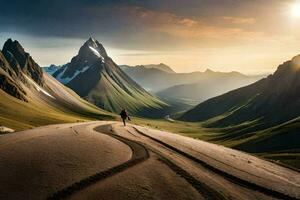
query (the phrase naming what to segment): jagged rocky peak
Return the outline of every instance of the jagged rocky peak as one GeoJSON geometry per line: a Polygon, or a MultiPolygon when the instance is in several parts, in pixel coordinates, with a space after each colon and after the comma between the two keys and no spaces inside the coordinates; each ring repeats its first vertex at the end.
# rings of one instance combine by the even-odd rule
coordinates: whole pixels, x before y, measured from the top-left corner
{"type": "MultiPolygon", "coordinates": [[[[13,53],[15,57],[20,58],[18,57],[22,58],[25,57],[25,53],[26,54],[24,49],[17,40],[15,40],[13,41],[10,37],[4,44],[3,48],[3,52],[13,53]]],[[[24,63],[19,63],[22,64],[24,63]]],[[[25,63],[25,60],[24,61],[25,63]]]]}
{"type": "Polygon", "coordinates": [[[24,49],[18,41],[10,39],[8,39],[5,43],[2,51],[4,56],[12,68],[20,79],[24,81],[25,80],[22,73],[30,77],[37,83],[40,85],[44,85],[43,73],[42,69],[40,67],[24,49]]]}
{"type": "Polygon", "coordinates": [[[53,73],[53,75],[56,79],[65,84],[69,82],[74,78],[80,73],[82,73],[91,68],[95,67],[99,68],[103,67],[105,62],[110,60],[103,45],[98,42],[98,41],[91,37],[80,47],[78,54],[72,58],[71,62],[66,65],[67,66],[62,67],[53,73]]]}
{"type": "Polygon", "coordinates": [[[99,58],[99,57],[104,59],[107,55],[106,51],[102,44],[101,44],[96,40],[94,38],[90,37],[84,44],[80,49],[78,55],[81,57],[85,58],[89,58],[94,57],[99,58]]]}

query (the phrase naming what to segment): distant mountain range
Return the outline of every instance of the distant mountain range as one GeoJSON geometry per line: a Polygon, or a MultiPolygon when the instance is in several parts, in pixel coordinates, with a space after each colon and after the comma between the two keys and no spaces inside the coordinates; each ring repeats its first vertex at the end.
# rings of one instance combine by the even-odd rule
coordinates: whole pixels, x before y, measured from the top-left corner
{"type": "Polygon", "coordinates": [[[83,45],[76,56],[72,58],[71,62],[61,67],[53,73],[53,77],[73,90],[79,95],[91,103],[103,109],[118,113],[122,108],[126,108],[131,114],[152,117],[158,115],[164,115],[163,109],[168,110],[170,106],[146,91],[119,68],[107,54],[105,48],[96,40],[90,37],[83,45]]]}
{"type": "Polygon", "coordinates": [[[160,70],[164,72],[171,73],[175,73],[175,71],[170,67],[169,66],[162,63],[158,64],[154,64],[142,65],[131,66],[127,65],[120,65],[120,68],[125,71],[128,71],[138,69],[156,69],[160,70]]]}
{"type": "Polygon", "coordinates": [[[47,74],[43,72],[39,65],[34,61],[30,54],[25,51],[19,42],[8,39],[0,52],[0,125],[8,127],[17,130],[54,123],[71,122],[75,122],[78,120],[111,118],[112,114],[104,111],[87,102],[82,99],[72,91],[64,86],[47,74]]]}
{"type": "Polygon", "coordinates": [[[52,75],[59,69],[62,67],[63,67],[65,66],[51,64],[51,65],[46,67],[42,67],[42,68],[47,74],[52,75]]]}
{"type": "MultiPolygon", "coordinates": [[[[129,78],[131,83],[126,85],[132,85],[132,80],[136,81],[140,85],[137,90],[141,90],[142,87],[161,99],[158,104],[157,98],[152,96],[146,104],[142,105],[142,107],[150,107],[151,111],[156,110],[156,113],[171,114],[165,112],[166,110],[174,112],[182,111],[190,108],[198,103],[229,91],[252,83],[264,76],[247,76],[237,72],[231,72],[227,73],[221,72],[215,72],[209,69],[204,72],[181,73],[177,73],[170,67],[162,63],[158,64],[129,66],[127,65],[121,65],[118,67],[113,61],[112,63],[116,69],[120,67],[128,76],[122,75],[124,84],[129,78]],[[171,106],[163,106],[161,100],[162,100],[171,106]]],[[[128,107],[131,113],[139,113],[140,107],[134,100],[127,105],[128,99],[131,101],[126,93],[118,94],[103,89],[108,88],[102,83],[98,84],[96,80],[83,92],[83,88],[87,87],[83,83],[87,78],[77,81],[77,85],[73,84],[78,77],[87,76],[86,70],[91,68],[87,66],[94,62],[95,52],[90,49],[86,43],[82,48],[86,49],[84,55],[82,55],[83,50],[80,50],[78,55],[82,61],[77,61],[73,58],[71,62],[61,66],[52,65],[44,68],[45,72],[51,74],[58,80],[72,89],[85,99],[101,108],[111,111],[116,112],[123,106],[128,107]],[[115,102],[114,98],[125,94],[119,102],[115,102]],[[107,91],[102,93],[95,96],[95,92],[100,90],[107,91]],[[90,52],[92,55],[85,59],[86,52],[90,52]],[[99,88],[95,89],[94,85],[103,85],[99,88]],[[132,105],[137,105],[138,109],[132,107],[132,105]],[[71,64],[73,71],[68,69],[71,64]],[[109,95],[112,94],[116,94],[115,97],[109,95]],[[76,72],[73,70],[78,68],[76,72]]],[[[101,50],[103,53],[102,58],[108,57],[104,48],[98,41],[91,39],[88,41],[92,47],[94,41],[97,42],[94,48],[97,52],[96,45],[101,45],[101,50]]],[[[112,70],[112,74],[121,73],[120,70],[112,70]]],[[[148,113],[150,109],[147,109],[141,113],[148,113]]],[[[137,101],[143,104],[144,101],[137,101]]],[[[102,71],[98,78],[102,76],[102,71]]],[[[145,94],[150,95],[147,91],[145,94]]],[[[101,63],[96,65],[101,66],[101,63]]],[[[112,67],[107,68],[112,69],[112,67]]],[[[115,87],[112,88],[113,91],[115,87]]]]}
{"type": "Polygon", "coordinates": [[[234,89],[248,85],[256,81],[261,77],[258,76],[252,77],[241,74],[237,72],[225,73],[219,72],[215,72],[208,70],[201,74],[198,81],[194,83],[185,84],[177,85],[173,86],[161,91],[157,92],[156,95],[164,99],[168,99],[170,97],[178,99],[188,99],[196,101],[199,103],[210,98],[214,97],[227,92],[234,89]]]}
{"type": "Polygon", "coordinates": [[[208,69],[204,72],[180,73],[175,73],[170,67],[163,64],[151,65],[146,67],[145,65],[129,66],[121,66],[122,69],[133,79],[138,82],[141,86],[168,102],[179,101],[185,102],[190,101],[199,103],[210,98],[214,97],[240,87],[248,85],[262,78],[264,76],[247,76],[237,72],[216,72],[208,69]]]}
{"type": "Polygon", "coordinates": [[[230,142],[236,147],[240,149],[252,152],[283,151],[295,151],[300,149],[300,133],[300,92],[300,55],[299,55],[279,66],[275,73],[248,86],[240,88],[214,98],[208,100],[198,105],[194,108],[182,115],[180,119],[188,121],[201,121],[205,123],[207,127],[216,128],[220,128],[223,133],[219,135],[218,140],[230,142]]]}

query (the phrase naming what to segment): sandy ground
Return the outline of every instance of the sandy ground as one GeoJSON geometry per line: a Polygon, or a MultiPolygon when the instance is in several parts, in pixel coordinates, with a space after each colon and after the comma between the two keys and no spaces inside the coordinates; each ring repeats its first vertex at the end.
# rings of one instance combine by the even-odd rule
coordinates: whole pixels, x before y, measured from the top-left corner
{"type": "Polygon", "coordinates": [[[220,146],[174,134],[132,125],[124,127],[119,122],[90,122],[73,124],[53,125],[38,128],[26,131],[0,135],[0,199],[58,199],[62,198],[81,199],[231,199],[300,199],[300,173],[241,152],[220,146]]]}
{"type": "Polygon", "coordinates": [[[105,170],[111,167],[127,161],[131,156],[131,149],[125,144],[106,135],[97,133],[85,125],[63,125],[61,126],[51,126],[18,133],[7,134],[0,137],[0,199],[44,199],[55,191],[63,189],[64,187],[82,179],[99,171],[105,170]]]}

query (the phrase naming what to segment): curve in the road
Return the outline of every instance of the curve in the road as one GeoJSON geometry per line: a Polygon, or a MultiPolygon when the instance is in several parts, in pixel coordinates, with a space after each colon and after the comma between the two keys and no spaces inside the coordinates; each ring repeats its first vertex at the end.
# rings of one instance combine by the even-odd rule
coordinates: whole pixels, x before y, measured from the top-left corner
{"type": "Polygon", "coordinates": [[[74,193],[87,187],[101,180],[103,180],[107,178],[123,171],[148,159],[149,157],[149,153],[146,148],[142,145],[138,143],[131,140],[127,139],[124,138],[114,134],[111,131],[111,126],[109,125],[104,125],[96,128],[94,129],[97,131],[101,133],[106,134],[124,143],[129,146],[132,150],[132,157],[127,161],[126,162],[119,165],[111,168],[105,171],[102,171],[92,175],[77,182],[72,184],[72,185],[66,187],[61,190],[56,192],[49,197],[47,198],[50,200],[59,199],[63,199],[70,196],[74,193]]]}
{"type": "MultiPolygon", "coordinates": [[[[121,172],[142,162],[149,158],[149,153],[147,149],[144,145],[126,138],[120,136],[113,133],[112,126],[110,125],[102,125],[93,129],[96,131],[103,134],[106,134],[128,145],[132,149],[133,153],[132,158],[126,162],[122,164],[105,171],[100,172],[89,177],[83,179],[51,195],[48,199],[63,199],[68,197],[75,193],[88,187],[97,182],[105,179],[116,174],[121,172]]],[[[209,187],[205,184],[199,181],[192,176],[186,171],[158,153],[152,150],[152,152],[156,154],[161,162],[167,165],[170,169],[183,178],[204,197],[207,199],[213,199],[218,200],[227,199],[223,195],[209,187]]]]}
{"type": "Polygon", "coordinates": [[[289,195],[267,188],[248,181],[235,176],[219,169],[187,153],[180,150],[179,149],[164,142],[148,135],[142,132],[138,129],[135,127],[133,127],[135,131],[143,136],[148,138],[156,142],[173,151],[197,163],[209,170],[221,176],[234,183],[247,188],[250,189],[258,191],[267,195],[270,196],[282,199],[289,200],[298,200],[298,198],[289,196],[289,195]]]}

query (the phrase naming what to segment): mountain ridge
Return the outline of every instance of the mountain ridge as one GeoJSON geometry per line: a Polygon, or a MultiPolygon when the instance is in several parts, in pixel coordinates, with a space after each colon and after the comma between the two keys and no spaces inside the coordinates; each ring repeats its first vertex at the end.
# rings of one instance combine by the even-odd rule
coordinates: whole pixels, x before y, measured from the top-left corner
{"type": "Polygon", "coordinates": [[[260,129],[257,127],[266,128],[290,120],[300,115],[300,111],[298,107],[300,99],[300,95],[298,95],[297,90],[300,89],[300,56],[298,55],[291,60],[279,65],[274,74],[267,77],[248,86],[240,88],[214,98],[208,100],[197,106],[182,116],[182,119],[190,121],[204,121],[218,116],[219,115],[225,115],[220,119],[214,121],[208,126],[215,127],[219,127],[232,126],[247,122],[248,121],[253,121],[257,120],[265,125],[256,126],[256,129],[260,129]]]}
{"type": "Polygon", "coordinates": [[[163,63],[159,63],[161,64],[153,64],[137,65],[133,66],[127,65],[120,65],[120,67],[123,71],[124,70],[132,68],[138,69],[139,68],[152,69],[156,69],[169,73],[176,73],[171,67],[163,63]]]}
{"type": "Polygon", "coordinates": [[[145,114],[149,117],[151,117],[150,111],[155,110],[157,114],[159,110],[169,107],[166,103],[151,95],[121,70],[107,54],[105,48],[96,40],[92,38],[86,41],[80,49],[77,55],[72,58],[71,62],[66,65],[55,72],[53,76],[62,83],[73,90],[79,95],[88,101],[103,109],[114,112],[119,112],[122,108],[126,108],[131,114],[136,114],[141,115],[145,114]]]}
{"type": "Polygon", "coordinates": [[[62,85],[52,77],[46,73],[44,73],[38,64],[33,59],[23,48],[19,42],[8,39],[4,45],[3,50],[0,50],[0,125],[11,128],[15,130],[21,130],[33,127],[38,126],[56,123],[69,122],[75,122],[79,120],[98,119],[104,118],[111,119],[113,118],[113,114],[102,110],[87,102],[82,99],[72,91],[66,87],[62,85]]]}
{"type": "Polygon", "coordinates": [[[40,67],[32,58],[29,54],[25,52],[25,51],[18,41],[12,41],[12,39],[8,39],[4,44],[2,51],[2,52],[4,56],[8,62],[13,68],[15,72],[18,77],[25,81],[25,79],[22,73],[26,74],[32,78],[38,84],[42,86],[44,82],[43,77],[42,79],[43,72],[40,67]]]}
{"type": "MultiPolygon", "coordinates": [[[[126,73],[133,79],[142,86],[153,93],[157,93],[172,87],[179,85],[192,84],[211,78],[213,79],[219,76],[228,76],[228,78],[233,77],[238,77],[245,80],[243,85],[249,84],[259,79],[261,77],[253,77],[247,76],[238,72],[216,72],[209,69],[203,72],[198,71],[187,73],[170,73],[160,70],[156,68],[146,68],[141,65],[137,67],[121,67],[125,73],[126,73]],[[253,80],[246,80],[251,79],[253,80]]],[[[242,86],[239,83],[238,86],[242,86]]]]}

